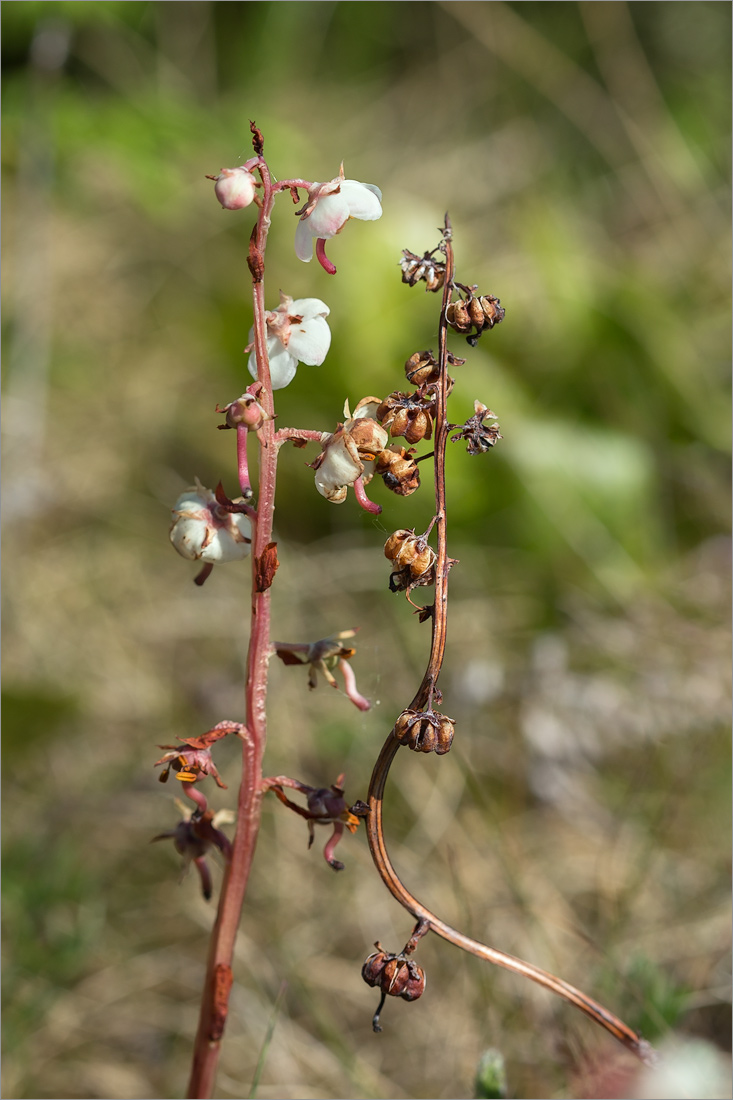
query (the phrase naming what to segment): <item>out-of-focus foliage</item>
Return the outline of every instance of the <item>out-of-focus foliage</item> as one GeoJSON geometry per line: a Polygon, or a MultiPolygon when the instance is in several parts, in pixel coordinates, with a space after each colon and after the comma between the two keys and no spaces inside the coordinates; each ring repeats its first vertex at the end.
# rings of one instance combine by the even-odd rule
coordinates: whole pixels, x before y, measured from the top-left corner
{"type": "MultiPolygon", "coordinates": [[[[448,462],[453,592],[444,708],[459,721],[455,749],[442,762],[397,758],[387,824],[406,883],[466,930],[583,984],[656,1040],[673,1027],[724,1045],[729,1034],[723,961],[729,937],[724,876],[728,861],[728,597],[730,6],[718,3],[287,2],[19,2],[3,4],[5,677],[5,1096],[177,1096],[183,1090],[211,912],[189,878],[177,889],[174,853],[146,841],[176,822],[176,807],[151,774],[157,745],[240,715],[248,571],[218,569],[202,591],[167,544],[168,507],[193,477],[236,491],[232,433],[217,432],[214,405],[234,399],[249,381],[242,352],[251,322],[246,251],[253,213],[221,211],[204,176],[249,156],[249,118],[258,121],[274,173],[326,180],[339,170],[383,189],[382,221],[352,224],[328,246],[337,277],[295,259],[293,207],[280,198],[268,247],[267,296],[322,297],[331,307],[332,348],[323,367],[303,367],[278,400],[279,424],[333,430],[348,399],[404,388],[403,361],[437,342],[437,298],[400,284],[399,253],[434,247],[446,208],[454,225],[459,279],[501,297],[507,319],[472,350],[460,340],[451,418],[463,420],[478,397],[497,413],[505,439],[486,457],[453,447],[448,462]]],[[[609,1042],[564,1006],[429,939],[420,948],[430,990],[417,1005],[389,1005],[382,1037],[370,1033],[373,1001],[358,972],[375,938],[397,950],[411,931],[405,916],[382,891],[360,838],[343,843],[346,872],[333,876],[289,814],[267,809],[237,957],[237,982],[218,1095],[246,1096],[282,979],[289,983],[257,1093],[260,1097],[466,1096],[482,1050],[499,1048],[514,1095],[570,1095],[609,1042]]],[[[401,598],[389,595],[382,541],[395,527],[425,528],[433,512],[429,486],[405,501],[374,488],[383,516],[331,505],[314,491],[310,451],[283,451],[276,520],[282,565],[274,589],[276,638],[314,639],[357,624],[359,687],[381,704],[364,717],[324,686],[309,696],[296,669],[273,668],[268,769],[327,784],[345,769],[349,796],[363,797],[377,748],[420,677],[427,641],[401,598]]],[[[222,746],[223,806],[234,807],[237,759],[222,746]]]]}

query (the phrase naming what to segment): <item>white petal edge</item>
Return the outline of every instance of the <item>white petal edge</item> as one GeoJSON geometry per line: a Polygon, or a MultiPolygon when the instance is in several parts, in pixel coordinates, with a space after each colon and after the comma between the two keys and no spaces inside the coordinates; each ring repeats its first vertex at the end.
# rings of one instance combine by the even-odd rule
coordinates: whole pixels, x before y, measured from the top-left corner
{"type": "Polygon", "coordinates": [[[313,255],[313,250],[312,237],[307,219],[299,221],[296,231],[295,238],[295,251],[298,258],[304,262],[310,262],[313,255]]]}
{"type": "Polygon", "coordinates": [[[291,326],[291,334],[288,349],[289,353],[300,361],[308,365],[318,365],[322,364],[330,347],[331,339],[330,329],[325,319],[319,316],[315,316],[298,325],[291,326]]]}
{"type": "Polygon", "coordinates": [[[360,220],[377,220],[382,216],[381,195],[378,188],[373,188],[369,185],[346,179],[341,186],[341,194],[348,204],[349,212],[351,216],[360,220]]]}

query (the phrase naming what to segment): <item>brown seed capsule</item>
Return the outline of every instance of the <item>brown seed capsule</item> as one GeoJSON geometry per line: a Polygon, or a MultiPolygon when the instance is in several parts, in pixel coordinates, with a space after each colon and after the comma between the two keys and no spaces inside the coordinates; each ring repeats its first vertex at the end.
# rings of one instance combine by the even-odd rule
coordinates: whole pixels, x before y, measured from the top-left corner
{"type": "Polygon", "coordinates": [[[386,953],[379,943],[375,943],[377,950],[368,957],[362,968],[362,977],[369,986],[379,986],[385,995],[401,997],[409,1002],[418,999],[424,991],[426,983],[424,971],[413,960],[406,958],[404,954],[395,955],[386,953]]]}
{"type": "Polygon", "coordinates": [[[385,964],[390,956],[382,949],[380,944],[376,943],[377,950],[368,956],[364,963],[361,971],[363,980],[369,985],[373,987],[380,983],[385,964]]]}
{"type": "Polygon", "coordinates": [[[449,325],[458,332],[464,334],[471,331],[473,324],[466,302],[462,299],[458,300],[449,304],[446,311],[446,319],[449,325]]]}
{"type": "Polygon", "coordinates": [[[430,439],[432,435],[434,407],[434,399],[433,395],[419,393],[407,394],[395,391],[380,404],[376,414],[377,419],[392,437],[403,436],[412,444],[419,442],[423,438],[430,439]]]}
{"type": "Polygon", "coordinates": [[[483,296],[478,299],[482,307],[485,319],[485,327],[492,328],[503,320],[505,315],[505,310],[501,305],[499,299],[491,295],[483,296]]]}
{"type": "Polygon", "coordinates": [[[377,456],[376,473],[382,476],[386,487],[400,496],[409,496],[419,488],[420,480],[418,467],[411,455],[405,448],[394,445],[385,449],[377,456]]]}
{"type": "Polygon", "coordinates": [[[443,755],[450,750],[455,730],[453,720],[438,712],[428,711],[424,712],[407,709],[399,716],[394,728],[394,735],[398,742],[414,751],[425,752],[434,752],[438,755],[443,755]]]}
{"type": "Polygon", "coordinates": [[[416,386],[429,382],[435,382],[439,380],[439,370],[437,361],[434,357],[432,350],[427,350],[414,353],[405,363],[405,372],[409,381],[416,386]]]}
{"type": "Polygon", "coordinates": [[[398,553],[406,541],[415,535],[413,530],[400,529],[389,536],[384,545],[384,554],[389,560],[394,561],[398,553]]]}

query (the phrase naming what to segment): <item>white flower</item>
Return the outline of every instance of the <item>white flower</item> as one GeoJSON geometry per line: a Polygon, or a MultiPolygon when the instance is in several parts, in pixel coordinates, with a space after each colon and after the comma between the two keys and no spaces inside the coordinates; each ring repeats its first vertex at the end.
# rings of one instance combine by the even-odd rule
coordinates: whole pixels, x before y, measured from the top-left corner
{"type": "Polygon", "coordinates": [[[347,404],[345,408],[346,423],[335,433],[328,435],[323,439],[324,449],[314,465],[316,471],[315,482],[318,492],[333,503],[344,503],[348,487],[361,477],[363,484],[367,484],[374,475],[374,458],[385,449],[388,441],[388,433],[373,417],[380,403],[379,398],[367,397],[360,401],[351,418],[347,404]]]}
{"type": "Polygon", "coordinates": [[[177,552],[189,560],[199,560],[212,564],[223,563],[244,558],[250,553],[251,527],[249,518],[243,514],[230,511],[219,503],[214,492],[202,486],[197,478],[195,487],[189,489],[178,498],[172,510],[172,524],[170,530],[170,539],[177,552]]]}
{"type": "Polygon", "coordinates": [[[223,208],[233,210],[245,208],[254,201],[256,178],[246,169],[241,167],[231,169],[223,168],[218,177],[207,177],[215,180],[215,195],[223,208]]]}
{"type": "Polygon", "coordinates": [[[347,179],[340,176],[326,183],[314,185],[309,194],[309,201],[304,209],[296,230],[295,249],[297,256],[306,263],[312,259],[313,247],[312,238],[324,240],[337,236],[350,217],[368,221],[379,219],[382,215],[381,192],[376,186],[347,179]]]}
{"type": "MultiPolygon", "coordinates": [[[[329,308],[322,300],[311,298],[294,300],[281,292],[281,304],[277,309],[266,314],[268,335],[267,346],[271,379],[273,389],[283,389],[294,379],[299,361],[309,365],[319,365],[323,362],[330,347],[331,335],[326,319],[330,312],[329,308]]],[[[254,378],[258,377],[256,355],[253,351],[248,362],[248,368],[254,378]]],[[[249,335],[251,344],[254,333],[252,328],[249,335]]]]}

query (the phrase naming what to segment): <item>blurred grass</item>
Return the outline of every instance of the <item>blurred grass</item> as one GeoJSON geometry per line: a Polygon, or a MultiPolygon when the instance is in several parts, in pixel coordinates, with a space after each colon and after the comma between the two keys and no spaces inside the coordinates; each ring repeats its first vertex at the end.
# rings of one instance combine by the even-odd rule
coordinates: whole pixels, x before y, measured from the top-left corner
{"type": "MultiPolygon", "coordinates": [[[[730,9],[719,3],[78,3],[19,2],[3,5],[5,671],[4,675],[5,1096],[126,1097],[182,1094],[212,911],[178,875],[174,853],[147,840],[175,822],[178,810],[150,773],[156,745],[241,714],[243,574],[218,570],[201,592],[166,544],[169,504],[193,476],[234,489],[233,452],[211,411],[241,391],[249,314],[245,257],[250,218],[219,211],[203,176],[247,155],[249,117],[262,126],[272,170],[319,180],[345,170],[384,189],[384,218],[371,226],[355,223],[329,248],[339,276],[297,263],[285,206],[271,233],[267,295],[322,296],[331,307],[333,347],[323,368],[302,368],[279,402],[280,423],[332,429],[349,399],[401,387],[403,360],[436,342],[435,300],[398,282],[399,250],[432,248],[445,208],[454,220],[459,279],[501,296],[507,321],[471,351],[457,378],[451,416],[460,421],[478,396],[497,411],[505,439],[487,459],[450,452],[452,603],[444,708],[459,721],[460,740],[445,761],[398,759],[386,809],[396,864],[409,885],[470,933],[546,966],[600,996],[655,1041],[673,1028],[725,1047],[729,1040],[727,875],[729,871],[728,600],[730,9]]],[[[331,874],[295,818],[268,808],[237,952],[236,985],[218,1095],[237,1096],[248,1090],[282,979],[289,983],[257,1094],[263,1098],[466,1096],[485,1048],[500,1050],[514,1095],[573,1096],[582,1066],[608,1051],[608,1041],[563,1005],[430,939],[421,947],[431,988],[417,1005],[389,1005],[381,1038],[369,1029],[374,1004],[358,970],[374,939],[401,947],[410,924],[377,883],[362,838],[344,844],[345,873],[331,874]]],[[[346,770],[349,796],[363,796],[377,747],[422,671],[426,642],[402,601],[386,592],[385,532],[428,523],[430,492],[386,500],[379,520],[318,497],[302,451],[284,452],[276,521],[282,564],[275,591],[275,636],[312,639],[357,624],[359,687],[380,705],[362,716],[324,685],[309,697],[298,669],[273,668],[268,768],[320,784],[346,770]]],[[[224,806],[233,806],[237,754],[223,745],[224,806]]]]}

